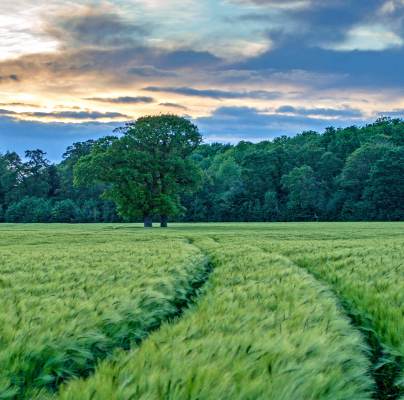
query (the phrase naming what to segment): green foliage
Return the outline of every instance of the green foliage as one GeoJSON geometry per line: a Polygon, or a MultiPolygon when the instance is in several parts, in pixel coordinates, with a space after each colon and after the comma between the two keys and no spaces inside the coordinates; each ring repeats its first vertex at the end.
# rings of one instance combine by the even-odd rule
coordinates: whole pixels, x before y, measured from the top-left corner
{"type": "Polygon", "coordinates": [[[404,147],[390,149],[373,165],[370,172],[367,186],[364,197],[373,209],[372,210],[376,219],[385,220],[404,220],[404,147]]]}
{"type": "Polygon", "coordinates": [[[17,203],[13,203],[7,210],[5,214],[5,222],[20,222],[24,223],[39,222],[49,222],[51,219],[51,215],[52,209],[49,201],[45,199],[32,197],[25,197],[17,203]]]}
{"type": "Polygon", "coordinates": [[[313,169],[309,166],[305,165],[301,167],[296,167],[288,174],[283,176],[281,183],[282,182],[283,187],[288,194],[287,209],[292,217],[291,219],[302,220],[308,220],[317,219],[319,199],[321,196],[319,183],[317,181],[313,169]]]}
{"type": "Polygon", "coordinates": [[[103,182],[109,185],[105,195],[116,203],[120,214],[127,218],[135,218],[140,217],[149,218],[155,215],[170,216],[179,214],[182,210],[179,194],[187,189],[195,186],[198,180],[198,171],[190,156],[193,151],[201,143],[201,137],[195,125],[185,119],[171,115],[139,118],[135,123],[128,124],[119,131],[124,135],[120,138],[106,138],[95,144],[90,154],[80,159],[75,168],[76,180],[77,184],[95,181],[103,182]]]}
{"type": "Polygon", "coordinates": [[[161,215],[177,221],[290,221],[403,220],[402,200],[402,174],[404,139],[404,120],[383,118],[363,127],[350,127],[342,129],[328,128],[322,134],[310,131],[291,137],[281,137],[255,144],[243,141],[236,145],[222,144],[200,144],[200,136],[195,126],[188,121],[171,115],[163,115],[156,117],[145,117],[119,130],[120,137],[109,136],[98,141],[90,140],[69,146],[58,165],[50,164],[42,150],[27,151],[25,161],[14,153],[0,154],[0,221],[4,219],[7,209],[27,197],[43,198],[53,203],[65,200],[72,200],[79,210],[75,220],[79,222],[102,222],[139,221],[143,218],[161,215]],[[72,182],[76,170],[76,187],[72,182]],[[390,155],[395,161],[388,162],[390,155]],[[377,172],[373,171],[377,163],[377,172]]]}
{"type": "Polygon", "coordinates": [[[279,218],[279,204],[277,196],[277,193],[274,191],[269,191],[265,193],[263,209],[264,215],[265,220],[270,221],[277,221],[279,218]]]}
{"type": "MultiPolygon", "coordinates": [[[[387,153],[394,150],[398,164],[404,164],[401,139],[404,135],[404,122],[400,120],[381,119],[362,128],[352,127],[344,129],[328,128],[322,135],[315,132],[305,132],[292,138],[284,137],[277,138],[271,142],[263,142],[256,144],[242,142],[236,146],[213,144],[211,153],[204,146],[195,158],[203,172],[203,183],[201,188],[193,197],[184,197],[184,204],[188,210],[183,219],[187,221],[249,221],[284,220],[299,221],[322,220],[403,220],[400,204],[395,200],[389,205],[377,199],[371,182],[371,169],[387,153]],[[276,214],[269,213],[267,192],[273,193],[271,202],[276,214]],[[237,171],[237,175],[228,173],[223,175],[221,171],[227,171],[231,162],[233,171],[237,171]]],[[[397,173],[392,173],[388,185],[389,191],[388,198],[397,199],[401,197],[400,187],[402,181],[397,173]]]]}
{"type": "Polygon", "coordinates": [[[26,161],[22,161],[18,154],[12,153],[0,154],[0,222],[7,216],[8,222],[33,222],[66,221],[70,222],[73,218],[51,218],[51,208],[56,208],[55,214],[59,214],[59,201],[75,202],[73,206],[78,209],[74,220],[88,223],[88,205],[93,204],[92,216],[97,215],[97,220],[91,217],[91,222],[119,221],[115,208],[111,202],[100,199],[100,195],[106,188],[100,185],[77,190],[73,188],[73,167],[80,157],[88,153],[94,142],[89,141],[82,143],[76,143],[68,149],[64,156],[64,160],[58,165],[50,164],[46,158],[46,154],[40,150],[27,151],[25,155],[26,161]]]}
{"type": "Polygon", "coordinates": [[[59,201],[54,204],[52,211],[52,222],[63,222],[67,223],[76,222],[80,219],[80,211],[76,204],[70,199],[59,201]]]}
{"type": "Polygon", "coordinates": [[[343,192],[345,201],[341,212],[344,219],[363,219],[364,215],[368,210],[363,202],[364,192],[368,185],[368,181],[371,169],[374,164],[383,157],[383,156],[391,147],[391,145],[379,144],[366,144],[359,148],[349,156],[340,176],[338,177],[339,185],[343,192]]]}

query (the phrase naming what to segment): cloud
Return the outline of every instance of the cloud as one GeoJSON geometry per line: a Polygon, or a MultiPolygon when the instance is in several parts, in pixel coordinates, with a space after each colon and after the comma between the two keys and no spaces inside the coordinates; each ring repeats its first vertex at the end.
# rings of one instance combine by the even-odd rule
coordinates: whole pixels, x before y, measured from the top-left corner
{"type": "Polygon", "coordinates": [[[182,105],[176,103],[166,102],[165,103],[161,103],[158,105],[165,107],[175,108],[184,110],[188,110],[188,108],[182,105]]]}
{"type": "Polygon", "coordinates": [[[369,50],[372,51],[379,51],[391,48],[401,47],[404,43],[404,40],[399,35],[385,27],[386,26],[371,24],[373,25],[365,25],[352,28],[346,35],[343,41],[339,43],[335,43],[325,44],[323,47],[338,51],[343,51],[347,52],[356,50],[365,51],[369,50]]]}
{"type": "Polygon", "coordinates": [[[13,115],[18,114],[17,112],[5,109],[0,109],[0,115],[13,115]]]}
{"type": "Polygon", "coordinates": [[[128,96],[122,96],[124,97],[106,98],[99,97],[89,98],[84,99],[99,102],[109,103],[120,104],[147,104],[152,103],[156,100],[154,98],[145,96],[132,97],[128,96]]]}
{"type": "Polygon", "coordinates": [[[289,114],[309,116],[316,116],[346,118],[363,118],[363,113],[359,109],[355,109],[350,107],[338,108],[314,108],[296,107],[288,105],[283,105],[285,106],[278,107],[275,111],[282,114],[286,113],[289,114]]]}
{"type": "Polygon", "coordinates": [[[404,108],[402,109],[394,109],[390,111],[386,111],[382,112],[379,113],[379,116],[385,116],[395,118],[399,118],[404,119],[404,108]]]}
{"type": "Polygon", "coordinates": [[[5,107],[11,106],[22,107],[37,108],[41,107],[39,105],[35,104],[20,102],[6,102],[4,103],[0,103],[0,106],[5,107]]]}
{"type": "Polygon", "coordinates": [[[57,13],[48,23],[44,30],[45,33],[52,37],[57,39],[64,47],[83,46],[94,46],[104,48],[116,47],[118,46],[127,47],[139,42],[148,32],[145,26],[126,19],[106,3],[93,8],[89,5],[70,7],[66,14],[66,10],[57,13]]]}
{"type": "Polygon", "coordinates": [[[251,91],[228,91],[216,89],[197,89],[189,87],[162,87],[150,86],[144,88],[144,90],[154,92],[174,93],[179,95],[188,96],[203,97],[221,100],[222,99],[241,99],[246,98],[266,100],[273,99],[280,97],[281,93],[274,91],[257,90],[251,91]]]}
{"type": "Polygon", "coordinates": [[[132,118],[129,116],[121,113],[115,112],[84,111],[66,111],[44,112],[17,112],[9,110],[0,109],[0,114],[5,115],[21,118],[48,119],[56,120],[55,119],[87,120],[110,119],[115,119],[126,120],[132,118]]]}
{"type": "MultiPolygon", "coordinates": [[[[401,72],[404,68],[404,48],[388,49],[381,51],[353,51],[348,53],[310,46],[296,40],[289,40],[281,47],[258,57],[236,64],[231,65],[233,69],[242,70],[271,70],[284,73],[298,70],[313,73],[331,74],[340,78],[335,82],[330,81],[330,86],[340,90],[356,87],[360,87],[372,90],[376,88],[393,88],[398,91],[403,91],[404,85],[404,76],[401,72]]],[[[311,85],[315,90],[316,80],[311,85]]]]}
{"type": "Polygon", "coordinates": [[[132,75],[136,75],[136,76],[149,78],[150,77],[173,77],[177,76],[177,73],[153,67],[154,66],[152,66],[148,65],[144,66],[133,67],[128,70],[128,73],[132,75]]]}
{"type": "Polygon", "coordinates": [[[199,68],[218,65],[223,61],[220,58],[207,51],[199,51],[192,49],[176,49],[178,50],[166,51],[162,51],[159,55],[155,60],[155,65],[159,68],[165,68],[169,69],[197,67],[199,68]]]}
{"type": "Polygon", "coordinates": [[[312,0],[232,0],[235,2],[241,4],[254,4],[259,6],[270,7],[274,7],[284,9],[300,9],[309,7],[315,2],[312,0]]]}
{"type": "MultiPolygon", "coordinates": [[[[331,125],[335,125],[335,123],[331,124],[329,119],[317,117],[294,115],[287,115],[275,113],[268,113],[267,111],[249,107],[220,107],[213,112],[210,116],[198,118],[195,121],[204,135],[207,141],[213,141],[236,142],[240,140],[247,140],[254,141],[267,140],[282,135],[286,135],[290,136],[306,130],[314,130],[321,131],[331,125]]],[[[351,120],[348,118],[338,123],[342,126],[348,126],[358,122],[358,120],[351,120]]]]}
{"type": "Polygon", "coordinates": [[[390,15],[395,13],[403,8],[404,8],[404,1],[402,0],[389,0],[384,2],[380,8],[380,13],[383,15],[390,15]]]}
{"type": "Polygon", "coordinates": [[[54,53],[27,55],[14,60],[0,61],[0,76],[6,76],[17,71],[20,78],[44,91],[81,92],[84,87],[89,91],[93,89],[105,91],[105,85],[112,89],[132,86],[138,83],[147,82],[153,79],[159,80],[162,76],[182,79],[189,78],[204,68],[214,68],[220,64],[221,60],[206,52],[198,52],[191,50],[176,50],[153,48],[134,45],[124,48],[117,47],[106,49],[79,47],[54,53]],[[157,76],[140,76],[152,72],[157,72],[157,76]],[[147,68],[148,64],[154,64],[154,69],[147,68]]]}
{"type": "MultiPolygon", "coordinates": [[[[68,0],[37,1],[34,6],[27,0],[17,0],[2,8],[0,35],[0,82],[2,102],[0,114],[13,120],[72,121],[77,125],[84,121],[128,120],[126,112],[130,104],[139,104],[138,110],[151,114],[165,110],[181,113],[186,112],[206,127],[210,135],[215,132],[228,140],[234,132],[235,138],[266,136],[285,133],[289,134],[330,124],[358,121],[365,115],[377,115],[388,103],[394,114],[402,109],[404,90],[404,46],[399,43],[404,37],[404,0],[337,1],[303,0],[226,0],[220,1],[174,0],[169,2],[160,0],[68,0]],[[38,109],[28,109],[30,102],[39,103],[38,109]],[[99,102],[90,104],[98,111],[87,110],[88,101],[99,102]],[[240,105],[253,105],[258,108],[244,108],[240,105]],[[151,91],[142,93],[142,87],[151,91]],[[222,107],[214,111],[219,102],[222,107]]],[[[55,136],[59,128],[55,125],[55,136]]]]}

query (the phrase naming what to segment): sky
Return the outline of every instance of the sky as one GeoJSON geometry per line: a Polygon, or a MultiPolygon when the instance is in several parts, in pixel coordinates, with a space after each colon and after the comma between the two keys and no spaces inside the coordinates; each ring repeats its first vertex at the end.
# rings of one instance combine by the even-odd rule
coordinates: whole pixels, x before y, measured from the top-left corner
{"type": "Polygon", "coordinates": [[[72,143],[111,134],[115,128],[144,115],[173,113],[191,118],[198,126],[206,141],[230,142],[267,140],[280,135],[291,135],[307,130],[321,131],[328,126],[362,125],[381,116],[404,117],[404,0],[104,0],[97,1],[75,0],[2,0],[0,4],[0,153],[10,150],[22,153],[28,149],[43,149],[51,160],[59,160],[66,147],[72,143]]]}

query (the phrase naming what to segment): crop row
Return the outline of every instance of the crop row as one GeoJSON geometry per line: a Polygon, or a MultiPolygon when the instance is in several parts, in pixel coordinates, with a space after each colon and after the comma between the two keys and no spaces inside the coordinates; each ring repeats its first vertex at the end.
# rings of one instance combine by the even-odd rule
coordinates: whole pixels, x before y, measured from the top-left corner
{"type": "Polygon", "coordinates": [[[92,231],[73,231],[68,234],[29,229],[29,232],[2,232],[0,246],[0,399],[42,398],[49,391],[54,391],[63,382],[75,376],[86,376],[93,370],[98,360],[110,354],[117,348],[128,348],[146,337],[150,331],[156,328],[167,318],[175,316],[188,301],[199,281],[207,277],[207,260],[199,250],[185,241],[178,239],[133,241],[133,236],[117,233],[108,236],[92,231]]]}
{"type": "Polygon", "coordinates": [[[211,255],[215,267],[199,301],[174,324],[165,324],[133,351],[116,353],[113,360],[106,360],[99,365],[94,375],[87,379],[75,380],[62,387],[58,397],[62,400],[90,399],[107,400],[150,399],[224,399],[280,399],[284,400],[307,399],[337,400],[348,399],[370,399],[374,384],[368,374],[367,346],[338,306],[333,295],[306,272],[284,257],[266,252],[254,245],[255,238],[236,241],[226,240],[222,243],[195,235],[195,244],[211,255]]]}
{"type": "Polygon", "coordinates": [[[265,246],[271,251],[277,250],[287,255],[322,281],[330,285],[341,300],[354,322],[362,327],[362,331],[374,348],[373,360],[375,364],[374,373],[378,382],[379,390],[385,392],[385,396],[397,396],[400,392],[404,397],[404,241],[400,238],[385,239],[381,235],[380,239],[325,241],[305,241],[290,243],[286,245],[280,242],[276,245],[266,242],[265,246]]]}

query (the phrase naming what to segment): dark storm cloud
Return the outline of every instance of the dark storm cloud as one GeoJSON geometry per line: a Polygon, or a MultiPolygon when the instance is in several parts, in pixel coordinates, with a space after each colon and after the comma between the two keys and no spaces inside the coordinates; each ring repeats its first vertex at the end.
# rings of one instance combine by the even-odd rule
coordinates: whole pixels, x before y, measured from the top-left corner
{"type": "Polygon", "coordinates": [[[260,90],[248,91],[229,91],[214,89],[197,89],[189,87],[160,87],[151,86],[143,88],[145,90],[155,92],[173,93],[182,95],[187,96],[202,97],[216,99],[241,99],[246,98],[266,100],[278,98],[281,94],[279,92],[271,91],[260,90]]]}
{"type": "Polygon", "coordinates": [[[97,97],[93,98],[87,98],[84,100],[89,100],[99,102],[109,103],[120,104],[147,104],[152,103],[156,100],[154,98],[145,96],[132,97],[128,96],[122,96],[124,97],[108,98],[97,97]]]}

